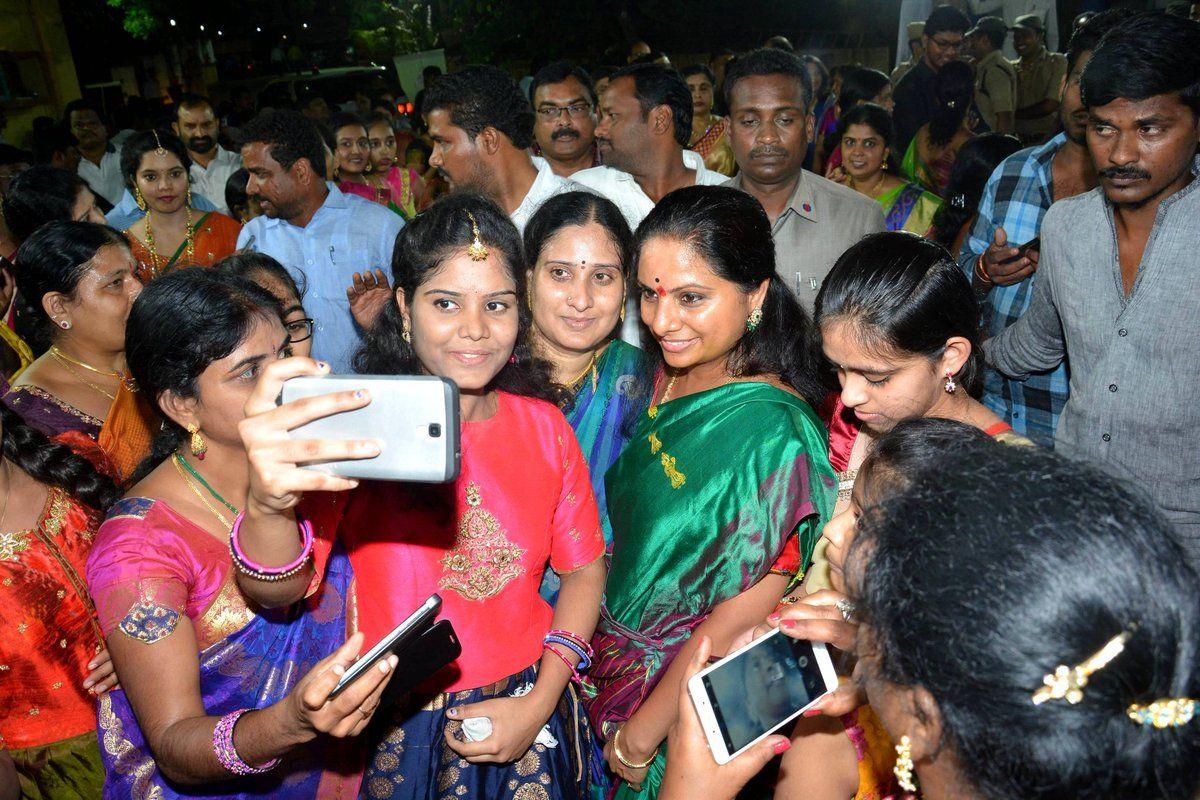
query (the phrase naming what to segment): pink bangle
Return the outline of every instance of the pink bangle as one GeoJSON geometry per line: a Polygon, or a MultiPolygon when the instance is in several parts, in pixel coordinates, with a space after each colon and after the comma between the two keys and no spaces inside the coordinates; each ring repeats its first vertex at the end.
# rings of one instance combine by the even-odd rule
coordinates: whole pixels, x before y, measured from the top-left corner
{"type": "Polygon", "coordinates": [[[266,567],[250,560],[241,549],[239,538],[240,528],[245,516],[244,511],[236,515],[230,536],[229,543],[232,559],[238,570],[249,576],[259,580],[271,582],[285,580],[292,577],[301,571],[312,554],[314,536],[311,523],[307,520],[299,520],[299,526],[302,537],[302,550],[294,562],[278,567],[266,567]]]}
{"type": "Polygon", "coordinates": [[[241,709],[225,715],[217,722],[213,732],[213,746],[214,752],[222,766],[231,773],[241,776],[266,773],[280,763],[278,758],[273,759],[260,767],[254,767],[245,762],[237,753],[233,741],[233,731],[238,719],[252,709],[241,709]]]}
{"type": "Polygon", "coordinates": [[[552,646],[552,643],[545,643],[544,649],[558,657],[571,671],[571,680],[578,683],[582,680],[582,677],[574,665],[569,661],[565,655],[552,646]]]}
{"type": "Polygon", "coordinates": [[[556,636],[563,638],[573,642],[586,653],[588,660],[594,659],[594,652],[589,643],[573,632],[563,629],[552,629],[546,635],[547,637],[556,636]]]}

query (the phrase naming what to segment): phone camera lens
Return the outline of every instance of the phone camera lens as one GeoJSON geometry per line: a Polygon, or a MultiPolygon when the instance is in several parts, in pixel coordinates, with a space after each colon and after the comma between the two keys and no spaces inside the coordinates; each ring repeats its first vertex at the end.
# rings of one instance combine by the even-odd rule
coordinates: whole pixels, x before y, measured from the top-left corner
{"type": "Polygon", "coordinates": [[[800,667],[803,668],[807,667],[809,662],[807,657],[799,657],[798,662],[800,667]]]}
{"type": "Polygon", "coordinates": [[[441,435],[441,425],[437,423],[431,423],[428,428],[429,436],[432,438],[439,438],[441,435]]]}

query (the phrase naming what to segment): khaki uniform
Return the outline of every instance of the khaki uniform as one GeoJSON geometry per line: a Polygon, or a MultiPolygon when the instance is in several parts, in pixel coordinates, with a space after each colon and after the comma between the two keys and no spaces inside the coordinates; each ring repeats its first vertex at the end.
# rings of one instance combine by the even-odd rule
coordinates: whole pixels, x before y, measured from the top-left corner
{"type": "Polygon", "coordinates": [[[894,87],[907,72],[912,69],[916,62],[910,59],[901,62],[891,73],[890,80],[894,87]]]}
{"type": "MultiPolygon", "coordinates": [[[[1017,108],[1025,108],[1046,100],[1060,101],[1061,91],[1067,70],[1066,56],[1059,53],[1051,53],[1043,48],[1040,53],[1027,59],[1023,58],[1016,61],[1017,81],[1017,108]]],[[[1038,119],[1016,119],[1016,133],[1027,144],[1041,143],[1048,139],[1058,128],[1058,113],[1054,112],[1038,119]]]]}
{"type": "Polygon", "coordinates": [[[1014,65],[1004,58],[1000,50],[994,50],[982,59],[975,66],[976,79],[975,94],[976,105],[983,120],[991,130],[995,131],[997,127],[997,115],[1006,112],[1014,112],[1017,106],[1017,74],[1014,65]]]}

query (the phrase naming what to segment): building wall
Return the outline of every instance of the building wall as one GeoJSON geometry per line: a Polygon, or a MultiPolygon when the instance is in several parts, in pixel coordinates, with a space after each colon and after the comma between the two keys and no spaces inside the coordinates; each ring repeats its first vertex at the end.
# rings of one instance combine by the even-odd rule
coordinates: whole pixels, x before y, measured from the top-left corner
{"type": "Polygon", "coordinates": [[[59,117],[64,103],[80,96],[80,88],[62,17],[58,0],[0,0],[0,51],[38,53],[41,58],[20,60],[21,74],[27,88],[38,95],[34,105],[17,102],[3,107],[8,120],[4,135],[7,142],[26,147],[32,120],[39,116],[59,117]]]}

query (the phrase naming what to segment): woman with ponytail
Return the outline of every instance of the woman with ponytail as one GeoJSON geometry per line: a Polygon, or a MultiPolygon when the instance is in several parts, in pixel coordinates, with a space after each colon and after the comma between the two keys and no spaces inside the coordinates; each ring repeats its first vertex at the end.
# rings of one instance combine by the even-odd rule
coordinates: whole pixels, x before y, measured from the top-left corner
{"type": "Polygon", "coordinates": [[[931,120],[920,128],[910,144],[901,168],[909,178],[917,181],[934,194],[943,197],[960,147],[974,136],[973,129],[977,121],[971,109],[974,95],[974,76],[970,66],[960,61],[952,61],[939,70],[934,81],[934,93],[937,103],[937,110],[931,120]]]}
{"type": "Polygon", "coordinates": [[[95,729],[95,698],[110,689],[117,679],[93,616],[94,609],[83,580],[86,560],[103,512],[119,495],[111,480],[101,474],[77,450],[102,460],[96,444],[80,433],[67,433],[52,441],[7,407],[0,407],[0,675],[4,688],[0,695],[0,796],[77,799],[98,797],[104,778],[95,729]]]}

